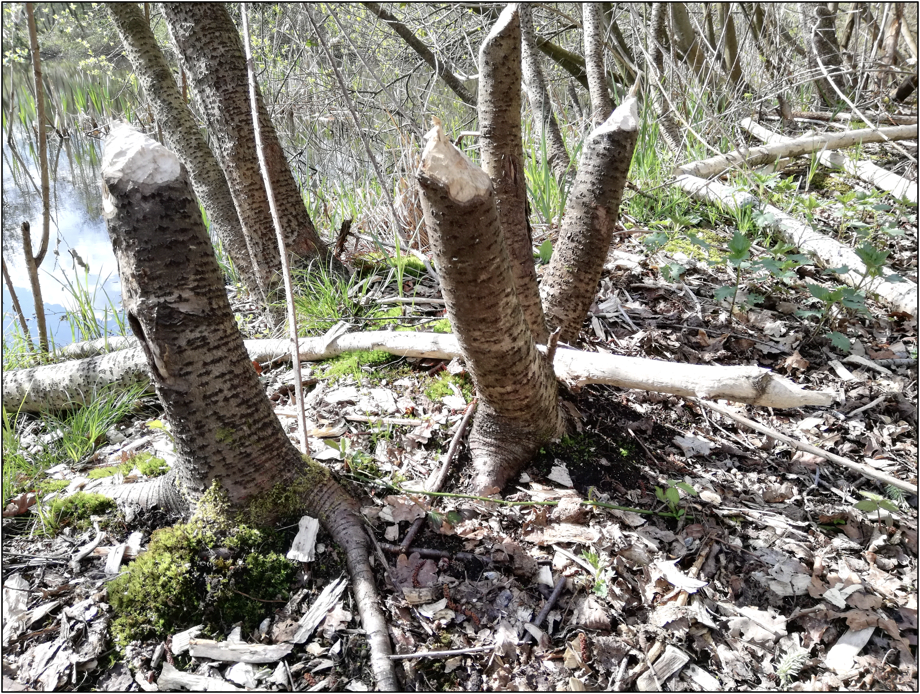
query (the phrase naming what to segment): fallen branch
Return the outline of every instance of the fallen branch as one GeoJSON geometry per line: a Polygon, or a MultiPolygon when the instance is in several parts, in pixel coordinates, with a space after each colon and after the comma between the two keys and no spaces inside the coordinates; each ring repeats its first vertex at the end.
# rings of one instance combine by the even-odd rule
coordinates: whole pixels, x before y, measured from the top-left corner
{"type": "Polygon", "coordinates": [[[905,482],[886,474],[875,470],[807,443],[798,441],[775,430],[753,421],[715,403],[701,399],[697,400],[701,405],[743,424],[769,437],[787,444],[796,449],[808,452],[859,473],[871,479],[888,484],[915,494],[918,484],[905,482]]]}
{"type": "MultiPolygon", "coordinates": [[[[826,391],[805,391],[793,382],[766,369],[753,366],[694,365],[600,353],[590,353],[568,348],[558,348],[553,364],[557,378],[571,385],[580,386],[594,383],[694,397],[725,399],[752,405],[780,408],[814,405],[827,406],[833,402],[834,393],[826,391]]],[[[147,360],[139,349],[127,349],[97,357],[7,372],[3,373],[3,405],[10,412],[35,412],[45,409],[61,409],[80,401],[100,387],[115,383],[125,386],[149,380],[147,360]]],[[[309,361],[325,360],[349,351],[378,350],[402,356],[448,360],[461,355],[456,338],[451,334],[375,331],[344,334],[330,341],[322,337],[303,339],[300,344],[300,358],[309,361]]],[[[264,362],[290,356],[288,339],[271,340],[245,340],[250,360],[264,362]]]]}
{"type": "Polygon", "coordinates": [[[696,199],[714,203],[731,210],[752,207],[773,216],[773,220],[767,226],[779,232],[784,240],[815,259],[822,265],[829,268],[848,267],[848,272],[836,276],[850,286],[860,286],[894,310],[917,317],[918,300],[917,285],[908,281],[894,282],[886,278],[895,273],[887,266],[881,269],[881,276],[864,281],[867,267],[853,250],[843,244],[822,234],[778,208],[761,202],[755,196],[713,180],[708,180],[688,175],[681,175],[674,181],[674,185],[696,199]]]}
{"type": "Polygon", "coordinates": [[[803,137],[782,143],[735,151],[679,166],[674,169],[675,176],[688,175],[704,178],[723,174],[728,170],[743,165],[750,167],[759,166],[786,157],[796,156],[824,150],[832,150],[846,148],[854,145],[896,140],[917,139],[917,129],[913,124],[874,129],[869,128],[838,133],[803,137]]]}
{"type": "MultiPolygon", "coordinates": [[[[905,198],[912,203],[917,204],[917,183],[882,168],[868,161],[856,161],[838,152],[825,151],[818,153],[818,159],[821,164],[830,168],[843,170],[889,193],[898,198],[905,198]]],[[[787,143],[793,139],[776,133],[760,125],[750,118],[746,118],[741,121],[741,126],[756,137],[769,145],[787,143]]]]}

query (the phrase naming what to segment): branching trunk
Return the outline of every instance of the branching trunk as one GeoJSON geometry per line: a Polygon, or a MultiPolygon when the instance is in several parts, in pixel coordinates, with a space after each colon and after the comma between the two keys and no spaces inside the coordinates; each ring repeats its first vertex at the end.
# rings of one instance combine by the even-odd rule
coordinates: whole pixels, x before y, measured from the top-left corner
{"type": "Polygon", "coordinates": [[[370,2],[363,2],[362,4],[401,37],[429,66],[448,87],[467,105],[475,107],[477,103],[477,98],[466,87],[463,83],[450,69],[443,59],[436,57],[428,47],[403,23],[378,3],[370,2]]]}
{"type": "Polygon", "coordinates": [[[556,401],[556,384],[550,364],[539,354],[514,289],[512,275],[489,176],[451,144],[438,125],[428,135],[418,175],[421,186],[425,221],[436,257],[449,316],[481,400],[469,439],[475,469],[472,487],[483,494],[497,491],[526,463],[543,443],[562,433],[562,420],[556,401]]]}
{"type": "MultiPolygon", "coordinates": [[[[249,248],[224,174],[204,139],[177,86],[171,70],[140,8],[135,3],[112,3],[105,6],[120,36],[127,55],[154,111],[158,123],[165,135],[166,144],[187,168],[193,187],[211,222],[211,227],[238,270],[246,287],[263,303],[268,300],[254,270],[249,248]]],[[[270,269],[263,269],[261,275],[270,274],[270,269]]]]}
{"type": "Polygon", "coordinates": [[[560,182],[574,174],[569,156],[556,119],[548,93],[538,54],[536,52],[531,10],[531,3],[522,3],[520,7],[520,18],[522,41],[522,72],[527,91],[534,123],[537,129],[536,138],[541,142],[545,142],[547,160],[556,178],[560,182]]]}
{"type": "Polygon", "coordinates": [[[834,85],[847,97],[851,89],[851,79],[842,72],[844,68],[836,33],[835,16],[824,3],[802,3],[800,7],[803,33],[805,40],[809,65],[815,76],[814,83],[820,97],[826,106],[834,108],[840,99],[834,85]]]}
{"type": "Polygon", "coordinates": [[[576,180],[568,199],[559,237],[541,287],[546,318],[549,328],[561,327],[561,339],[568,342],[575,341],[597,288],[610,244],[638,133],[637,98],[628,96],[603,125],[595,129],[585,141],[576,180]]]}
{"type": "Polygon", "coordinates": [[[530,225],[528,220],[521,126],[521,40],[519,9],[513,5],[505,9],[480,47],[479,62],[480,71],[478,104],[482,169],[491,177],[503,235],[510,260],[514,288],[527,322],[536,341],[545,344],[548,335],[542,310],[533,256],[533,246],[530,225]]]}
{"type": "Polygon", "coordinates": [[[707,83],[707,72],[705,56],[701,48],[701,41],[693,26],[685,3],[679,2],[669,3],[671,18],[672,39],[680,57],[688,63],[702,84],[707,83]]]}
{"type": "MultiPolygon", "coordinates": [[[[280,264],[269,205],[259,166],[249,104],[245,60],[238,32],[224,5],[219,3],[163,3],[162,8],[200,110],[204,115],[215,144],[215,152],[229,184],[260,283],[269,295],[280,283],[280,264]]],[[[260,93],[258,94],[259,117],[272,187],[275,192],[286,248],[297,261],[302,262],[315,257],[330,257],[325,244],[317,234],[283,152],[260,93]]]]}
{"type": "Polygon", "coordinates": [[[21,229],[24,257],[34,302],[40,350],[46,354],[49,350],[49,346],[44,307],[38,272],[40,261],[38,256],[33,255],[29,221],[22,221],[21,229]]]}
{"type": "Polygon", "coordinates": [[[602,8],[600,3],[586,3],[582,6],[586,69],[589,85],[589,91],[592,103],[593,121],[595,126],[602,124],[609,116],[613,109],[613,105],[608,88],[604,63],[603,20],[602,8]]]}
{"type": "MultiPolygon", "coordinates": [[[[385,622],[380,612],[368,557],[368,546],[357,506],[324,468],[300,456],[284,432],[262,390],[239,334],[197,203],[180,162],[169,150],[124,125],[115,127],[106,143],[103,159],[103,205],[122,282],[124,303],[128,322],[140,342],[156,390],[170,424],[177,455],[175,484],[179,497],[191,508],[210,486],[217,481],[234,510],[245,510],[250,501],[283,485],[302,487],[304,509],[319,519],[345,551],[362,620],[372,650],[371,661],[379,688],[396,689],[385,622]]],[[[175,494],[166,502],[176,504],[175,494]]]]}

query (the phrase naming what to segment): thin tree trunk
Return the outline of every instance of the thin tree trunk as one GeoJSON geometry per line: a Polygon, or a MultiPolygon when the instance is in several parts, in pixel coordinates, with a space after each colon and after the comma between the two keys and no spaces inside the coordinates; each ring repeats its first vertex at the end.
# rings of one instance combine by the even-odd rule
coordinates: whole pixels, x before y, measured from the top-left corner
{"type": "Polygon", "coordinates": [[[47,134],[44,92],[42,76],[40,53],[32,3],[25,3],[33,68],[38,132],[38,149],[41,185],[42,212],[42,233],[38,252],[33,255],[28,223],[23,221],[22,228],[24,250],[35,302],[36,316],[39,334],[39,344],[42,352],[48,352],[49,346],[45,316],[37,271],[43,260],[47,251],[50,234],[50,187],[47,154],[47,134]]]}
{"type": "Polygon", "coordinates": [[[595,129],[585,141],[575,184],[569,196],[558,240],[541,286],[546,321],[551,329],[561,328],[561,340],[572,343],[576,340],[597,288],[609,248],[638,133],[637,99],[629,95],[604,124],[595,129]]]}
{"type": "MultiPolygon", "coordinates": [[[[223,3],[163,3],[162,9],[200,110],[204,116],[248,242],[251,256],[261,285],[269,288],[268,295],[279,285],[281,269],[268,201],[258,162],[255,139],[250,117],[245,60],[238,32],[223,3]]],[[[338,265],[316,232],[277,137],[274,127],[259,92],[259,115],[271,183],[276,195],[286,247],[298,265],[318,256],[338,265]]]]}
{"type": "Polygon", "coordinates": [[[377,17],[384,22],[406,42],[431,68],[454,93],[467,105],[475,107],[477,102],[476,96],[470,92],[459,78],[454,74],[443,60],[436,57],[428,47],[404,24],[378,3],[370,2],[361,3],[377,17]]]}
{"type": "Polygon", "coordinates": [[[726,71],[733,84],[740,85],[744,80],[741,64],[734,21],[731,13],[732,3],[719,3],[717,7],[724,40],[723,45],[726,71]]]}
{"type": "MultiPolygon", "coordinates": [[[[896,58],[898,41],[900,36],[900,29],[903,19],[903,8],[901,3],[896,2],[891,4],[892,10],[892,16],[887,26],[883,40],[881,62],[886,68],[890,68],[895,64],[896,58]]],[[[888,80],[890,70],[886,69],[878,72],[877,84],[879,89],[884,89],[888,80]]]]}
{"type": "Polygon", "coordinates": [[[517,297],[489,176],[450,143],[438,124],[428,135],[419,171],[425,220],[438,266],[449,316],[481,400],[469,440],[474,466],[473,490],[488,494],[499,490],[533,455],[541,444],[562,433],[562,420],[556,401],[556,384],[551,365],[539,354],[517,297]],[[488,290],[483,291],[482,278],[489,278],[488,290]]]}
{"type": "Polygon", "coordinates": [[[2,272],[4,281],[10,294],[14,309],[23,331],[23,333],[28,345],[29,353],[34,352],[34,344],[31,337],[27,323],[9,274],[5,260],[5,258],[0,258],[2,262],[2,272]]]}
{"type": "Polygon", "coordinates": [[[649,22],[651,30],[650,37],[651,64],[648,69],[649,77],[651,82],[650,89],[652,101],[658,116],[659,131],[667,146],[676,157],[681,154],[683,137],[671,114],[671,107],[665,95],[664,66],[662,46],[664,41],[666,4],[661,2],[657,2],[652,5],[649,22]]]}
{"type": "MultiPolygon", "coordinates": [[[[216,482],[235,511],[246,511],[254,499],[283,487],[299,489],[305,511],[318,518],[344,550],[365,631],[371,646],[371,661],[380,689],[396,689],[385,622],[378,606],[367,542],[357,506],[322,467],[300,455],[280,426],[249,359],[233,316],[196,199],[178,159],[165,148],[123,124],[112,129],[103,158],[104,208],[123,286],[123,298],[129,324],[139,340],[174,439],[178,462],[168,480],[143,487],[128,484],[118,496],[129,499],[159,500],[189,508],[216,482]]],[[[276,521],[270,515],[257,519],[267,524],[276,521]]]]}
{"type": "Polygon", "coordinates": [[[521,126],[521,38],[519,9],[510,4],[501,14],[480,48],[479,57],[480,72],[478,102],[481,160],[483,169],[492,180],[501,227],[510,260],[514,287],[526,320],[536,341],[545,344],[548,335],[541,305],[533,256],[532,234],[528,220],[521,126]]]}
{"type": "Polygon", "coordinates": [[[547,159],[557,181],[561,182],[572,175],[571,162],[550,101],[538,55],[535,48],[531,9],[531,3],[522,3],[520,7],[522,70],[534,123],[537,129],[537,137],[540,142],[545,142],[547,159]]]}
{"type": "MultiPolygon", "coordinates": [[[[157,121],[165,133],[167,146],[176,154],[187,168],[193,187],[207,214],[213,230],[239,272],[245,286],[263,303],[267,300],[266,289],[259,281],[253,266],[253,260],[224,174],[204,139],[176,84],[171,70],[138,6],[133,3],[110,3],[105,6],[121,38],[125,51],[154,110],[157,121]]],[[[263,269],[259,275],[270,275],[270,269],[263,269]]]]}
{"type": "Polygon", "coordinates": [[[841,73],[843,62],[836,34],[835,17],[823,3],[801,3],[800,8],[803,34],[805,39],[809,66],[815,75],[813,82],[820,97],[826,106],[834,107],[840,99],[833,85],[834,83],[842,94],[848,95],[851,89],[851,79],[846,75],[841,73]]]}
{"type": "Polygon", "coordinates": [[[602,124],[614,109],[608,88],[604,64],[603,19],[601,3],[585,3],[582,7],[586,69],[592,105],[593,122],[595,126],[602,124]]]}
{"type": "Polygon", "coordinates": [[[543,37],[539,36],[535,34],[535,46],[554,61],[557,65],[571,74],[586,90],[590,90],[587,77],[586,66],[584,58],[574,53],[563,48],[543,37]]]}
{"type": "Polygon", "coordinates": [[[706,83],[706,61],[700,46],[701,42],[690,20],[690,16],[685,3],[679,2],[669,3],[671,15],[672,38],[680,57],[688,63],[702,84],[706,83]]]}

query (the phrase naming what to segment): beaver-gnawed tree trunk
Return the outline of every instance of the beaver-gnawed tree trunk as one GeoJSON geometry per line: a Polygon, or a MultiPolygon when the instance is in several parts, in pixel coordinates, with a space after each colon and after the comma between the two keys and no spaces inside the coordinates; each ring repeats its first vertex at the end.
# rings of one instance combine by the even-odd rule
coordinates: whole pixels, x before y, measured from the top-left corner
{"type": "MultiPolygon", "coordinates": [[[[204,114],[217,157],[225,174],[242,224],[248,239],[251,256],[262,262],[256,269],[264,286],[275,287],[280,280],[280,259],[267,196],[259,165],[248,94],[248,82],[245,59],[239,34],[224,3],[163,3],[162,9],[200,110],[204,114]]],[[[279,142],[260,91],[257,98],[264,151],[287,250],[296,259],[307,260],[314,257],[331,257],[325,244],[317,234],[279,142]]]]}
{"type": "Polygon", "coordinates": [[[172,152],[126,125],[116,126],[106,143],[103,160],[103,207],[119,269],[127,319],[146,356],[153,382],[171,428],[179,461],[169,475],[147,484],[126,486],[117,496],[146,505],[155,503],[186,512],[216,480],[235,510],[245,509],[248,503],[283,486],[302,489],[302,510],[318,518],[344,549],[361,618],[371,646],[371,664],[380,689],[397,688],[384,616],[378,607],[373,575],[368,562],[369,548],[357,505],[320,465],[302,457],[283,431],[253,369],[234,319],[213,251],[184,168],[172,152]]]}
{"type": "MultiPolygon", "coordinates": [[[[418,172],[426,223],[437,262],[448,313],[481,401],[469,439],[474,465],[472,488],[479,493],[494,493],[529,461],[538,448],[564,431],[551,359],[552,347],[545,356],[539,351],[519,297],[535,288],[511,269],[514,262],[534,263],[531,258],[513,260],[509,249],[505,215],[499,216],[496,199],[513,171],[514,143],[502,142],[504,168],[487,174],[451,144],[438,124],[428,135],[418,172]]],[[[594,295],[608,249],[638,131],[636,99],[630,95],[604,124],[592,131],[585,143],[575,184],[567,202],[562,230],[543,284],[543,308],[549,328],[560,327],[562,338],[574,342],[594,295]]],[[[485,62],[517,39],[520,28],[515,5],[505,9],[480,50],[480,72],[484,77],[478,103],[485,134],[498,120],[491,104],[504,97],[508,87],[485,62]]],[[[508,120],[519,119],[520,108],[501,112],[503,130],[509,137],[521,134],[508,120]]],[[[483,156],[483,163],[503,159],[492,154],[483,156]]],[[[500,151],[490,142],[483,151],[500,151]]]]}

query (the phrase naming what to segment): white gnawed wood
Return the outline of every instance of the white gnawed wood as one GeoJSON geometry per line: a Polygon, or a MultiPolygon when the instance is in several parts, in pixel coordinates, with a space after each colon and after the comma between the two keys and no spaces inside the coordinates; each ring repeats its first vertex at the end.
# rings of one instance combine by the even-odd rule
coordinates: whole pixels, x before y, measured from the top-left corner
{"type": "Polygon", "coordinates": [[[156,683],[159,691],[175,691],[179,690],[198,691],[242,691],[241,688],[225,680],[187,673],[179,670],[167,662],[163,664],[163,668],[156,683]]]}
{"type": "Polygon", "coordinates": [[[724,173],[728,170],[742,165],[750,167],[758,166],[785,157],[790,157],[815,152],[846,148],[854,145],[917,138],[917,128],[913,125],[907,125],[873,129],[863,129],[832,134],[824,134],[794,139],[787,142],[748,149],[744,152],[739,150],[675,167],[674,176],[689,175],[704,178],[724,173]]]}
{"type": "MultiPolygon", "coordinates": [[[[554,367],[557,378],[578,385],[596,383],[689,396],[732,400],[758,406],[779,407],[794,407],[831,404],[834,396],[824,391],[805,391],[787,379],[759,367],[692,365],[559,348],[555,356],[554,367]]],[[[117,382],[125,385],[143,381],[149,377],[143,353],[135,348],[93,358],[3,373],[3,405],[10,411],[33,411],[64,406],[79,389],[91,383],[98,387],[110,382],[117,382]]],[[[344,334],[326,344],[322,338],[303,339],[300,344],[301,358],[305,360],[323,360],[349,351],[379,350],[402,356],[443,359],[451,359],[461,355],[456,336],[449,334],[376,331],[344,334]]],[[[262,362],[289,357],[288,340],[246,340],[245,345],[252,360],[262,362]]]]}
{"type": "Polygon", "coordinates": [[[293,644],[253,644],[225,641],[220,642],[208,639],[191,638],[189,642],[189,654],[193,657],[203,657],[226,662],[259,663],[275,662],[287,656],[293,648],[293,644]]]}
{"type": "Polygon", "coordinates": [[[447,188],[450,196],[455,202],[464,203],[476,197],[486,195],[492,187],[491,179],[482,169],[477,166],[460,150],[450,143],[439,122],[425,136],[426,143],[418,170],[447,188]]]}
{"type": "Polygon", "coordinates": [[[301,562],[312,562],[315,557],[315,549],[316,539],[319,528],[319,521],[309,516],[304,516],[300,519],[298,532],[293,541],[291,548],[286,555],[288,559],[301,562]]]}
{"type": "MultiPolygon", "coordinates": [[[[674,185],[683,190],[692,197],[733,209],[745,207],[754,207],[774,217],[767,227],[777,230],[786,242],[795,246],[801,251],[808,254],[825,267],[832,268],[847,267],[850,271],[836,276],[849,285],[855,287],[863,281],[866,267],[853,250],[837,241],[828,237],[776,207],[761,203],[755,196],[713,180],[708,181],[694,176],[682,175],[676,178],[674,185]]],[[[882,302],[894,310],[916,316],[918,307],[918,293],[916,283],[910,281],[894,282],[885,278],[894,272],[887,266],[881,269],[882,276],[862,283],[862,288],[875,295],[882,302]]]]}
{"type": "MultiPolygon", "coordinates": [[[[111,130],[105,142],[102,163],[102,172],[104,177],[110,180],[129,180],[137,184],[144,184],[155,186],[174,180],[180,175],[181,165],[176,155],[164,146],[152,140],[126,123],[117,123],[111,130]]],[[[103,210],[105,215],[110,215],[114,210],[103,199],[103,210]]]]}
{"type": "MultiPolygon", "coordinates": [[[[918,187],[917,183],[882,168],[868,161],[852,159],[839,152],[823,151],[818,154],[818,159],[820,163],[830,168],[843,170],[889,193],[898,198],[906,199],[910,202],[916,204],[918,199],[918,187]]],[[[741,120],[741,126],[756,137],[769,145],[789,142],[793,139],[786,137],[772,131],[749,118],[741,120]]]]}

